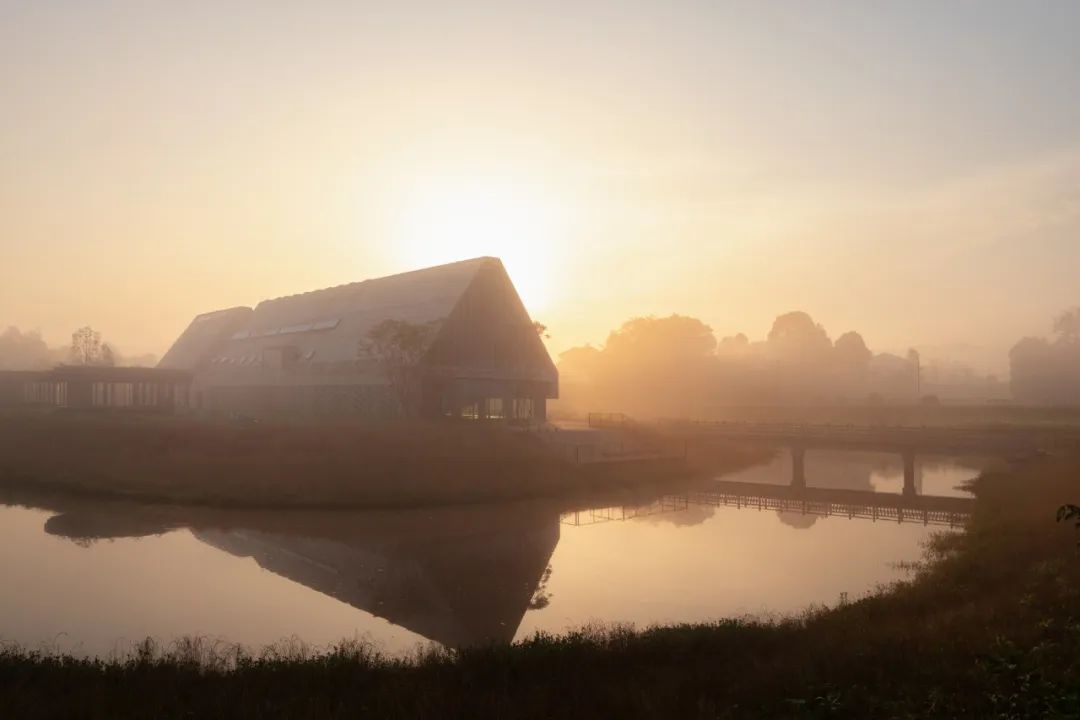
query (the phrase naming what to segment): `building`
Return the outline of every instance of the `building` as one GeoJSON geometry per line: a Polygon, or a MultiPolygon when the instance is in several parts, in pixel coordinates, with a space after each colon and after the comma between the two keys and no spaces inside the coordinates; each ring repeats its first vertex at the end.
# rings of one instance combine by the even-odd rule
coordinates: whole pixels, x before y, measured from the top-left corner
{"type": "Polygon", "coordinates": [[[192,409],[250,415],[326,415],[384,418],[402,414],[477,419],[544,420],[547,399],[558,397],[557,370],[500,260],[484,257],[262,302],[254,308],[231,308],[197,316],[160,362],[159,368],[193,373],[188,402],[192,409]],[[371,331],[387,320],[430,328],[417,367],[409,369],[409,384],[417,391],[404,393],[393,366],[366,350],[371,331]]]}
{"type": "Polygon", "coordinates": [[[193,376],[184,370],[135,367],[85,366],[61,365],[48,370],[28,371],[0,371],[0,405],[39,405],[78,409],[113,409],[169,413],[187,406],[188,388],[193,376]]]}

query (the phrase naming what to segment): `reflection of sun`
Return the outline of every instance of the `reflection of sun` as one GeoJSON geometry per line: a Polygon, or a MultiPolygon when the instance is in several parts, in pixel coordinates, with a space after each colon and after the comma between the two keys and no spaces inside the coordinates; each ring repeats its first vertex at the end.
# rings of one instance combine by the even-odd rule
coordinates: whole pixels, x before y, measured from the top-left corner
{"type": "Polygon", "coordinates": [[[417,182],[400,207],[398,245],[403,261],[415,268],[481,256],[496,256],[503,261],[523,300],[530,309],[542,308],[548,301],[555,281],[551,274],[554,245],[565,230],[563,214],[552,198],[537,188],[496,179],[443,178],[438,182],[417,182]]]}

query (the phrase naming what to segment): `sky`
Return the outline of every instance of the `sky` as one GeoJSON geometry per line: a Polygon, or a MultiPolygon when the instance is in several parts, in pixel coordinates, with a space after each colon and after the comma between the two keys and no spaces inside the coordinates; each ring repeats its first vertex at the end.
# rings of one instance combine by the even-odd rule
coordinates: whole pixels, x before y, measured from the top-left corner
{"type": "Polygon", "coordinates": [[[722,335],[765,336],[774,316],[796,308],[810,312],[834,337],[855,328],[874,350],[904,351],[910,346],[1002,373],[1010,346],[1023,335],[1046,335],[1054,314],[1080,303],[1080,3],[1065,1],[842,2],[642,2],[363,2],[0,0],[0,324],[40,330],[51,344],[65,343],[74,329],[89,323],[126,353],[163,353],[196,313],[478,255],[501,256],[535,318],[550,326],[552,352],[603,339],[630,316],[678,313],[700,317],[722,335]]]}

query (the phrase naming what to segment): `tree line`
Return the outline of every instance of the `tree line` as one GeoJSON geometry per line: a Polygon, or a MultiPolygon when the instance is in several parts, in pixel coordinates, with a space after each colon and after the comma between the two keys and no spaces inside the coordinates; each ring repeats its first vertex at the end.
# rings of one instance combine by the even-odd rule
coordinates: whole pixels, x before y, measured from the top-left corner
{"type": "Polygon", "coordinates": [[[72,333],[71,342],[68,346],[50,347],[38,331],[23,331],[16,327],[10,326],[0,333],[0,370],[45,370],[62,364],[100,366],[154,366],[157,360],[153,355],[125,356],[118,352],[112,344],[103,341],[100,333],[89,326],[82,327],[72,333]]]}
{"type": "Polygon", "coordinates": [[[1053,321],[1051,338],[1024,337],[1010,351],[1010,368],[1012,392],[1015,399],[1026,403],[1052,405],[1080,405],[1080,306],[1062,313],[1053,321]]]}
{"type": "Polygon", "coordinates": [[[711,327],[696,318],[679,315],[633,318],[611,333],[602,348],[589,345],[573,348],[560,355],[561,396],[569,410],[583,410],[600,407],[643,415],[701,415],[709,405],[825,403],[916,398],[919,393],[919,354],[912,349],[906,356],[872,352],[858,332],[846,332],[833,341],[824,328],[805,312],[793,311],[777,317],[765,339],[752,342],[743,332],[717,340],[711,327]]]}

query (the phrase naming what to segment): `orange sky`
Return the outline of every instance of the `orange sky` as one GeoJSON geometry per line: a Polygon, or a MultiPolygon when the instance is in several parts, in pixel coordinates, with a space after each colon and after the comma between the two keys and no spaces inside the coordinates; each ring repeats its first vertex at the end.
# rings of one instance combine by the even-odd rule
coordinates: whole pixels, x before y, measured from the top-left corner
{"type": "Polygon", "coordinates": [[[1080,246],[1080,52],[1073,36],[1080,5],[1048,2],[1031,12],[1016,2],[903,3],[889,9],[850,3],[652,3],[628,1],[563,4],[402,2],[381,8],[355,3],[16,2],[0,4],[0,324],[39,329],[56,345],[88,323],[125,351],[162,353],[195,313],[475,255],[502,256],[535,316],[551,327],[553,351],[603,337],[629,316],[678,312],[703,318],[721,335],[742,331],[761,338],[776,314],[805,308],[835,336],[858,328],[876,350],[903,350],[914,344],[1001,371],[1009,345],[1024,334],[1045,334],[1052,314],[1080,301],[1074,286],[1080,246]]]}

